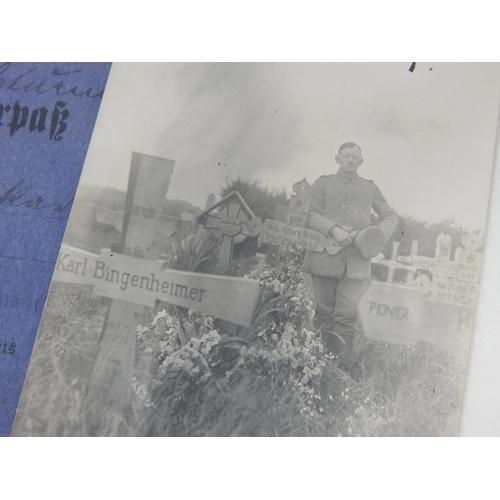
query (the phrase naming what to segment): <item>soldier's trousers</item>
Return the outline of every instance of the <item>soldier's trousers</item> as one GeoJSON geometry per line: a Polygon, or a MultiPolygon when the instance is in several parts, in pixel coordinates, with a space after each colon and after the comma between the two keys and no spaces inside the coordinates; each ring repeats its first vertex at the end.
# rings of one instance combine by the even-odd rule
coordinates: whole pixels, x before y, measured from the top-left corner
{"type": "Polygon", "coordinates": [[[338,355],[342,361],[347,362],[352,349],[357,315],[357,307],[364,292],[365,280],[357,280],[345,278],[324,277],[312,275],[316,306],[315,311],[314,324],[315,328],[321,331],[322,338],[326,351],[338,355]]]}

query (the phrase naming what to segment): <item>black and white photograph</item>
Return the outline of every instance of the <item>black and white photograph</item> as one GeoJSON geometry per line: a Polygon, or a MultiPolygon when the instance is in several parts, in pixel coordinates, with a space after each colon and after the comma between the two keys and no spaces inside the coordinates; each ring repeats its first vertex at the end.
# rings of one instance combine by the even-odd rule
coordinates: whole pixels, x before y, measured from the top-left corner
{"type": "Polygon", "coordinates": [[[112,65],[52,281],[11,435],[16,436],[344,437],[459,436],[486,234],[500,100],[500,65],[496,63],[225,63],[116,63],[112,65]]]}

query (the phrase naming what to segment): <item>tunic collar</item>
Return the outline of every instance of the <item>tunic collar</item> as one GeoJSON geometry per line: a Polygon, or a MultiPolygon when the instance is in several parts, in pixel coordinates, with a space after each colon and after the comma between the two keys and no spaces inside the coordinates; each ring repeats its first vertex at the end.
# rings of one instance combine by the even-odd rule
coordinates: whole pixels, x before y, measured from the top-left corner
{"type": "Polygon", "coordinates": [[[339,180],[344,183],[346,183],[350,181],[354,184],[356,184],[359,180],[360,178],[356,171],[351,175],[349,176],[339,169],[336,174],[333,175],[339,180]]]}

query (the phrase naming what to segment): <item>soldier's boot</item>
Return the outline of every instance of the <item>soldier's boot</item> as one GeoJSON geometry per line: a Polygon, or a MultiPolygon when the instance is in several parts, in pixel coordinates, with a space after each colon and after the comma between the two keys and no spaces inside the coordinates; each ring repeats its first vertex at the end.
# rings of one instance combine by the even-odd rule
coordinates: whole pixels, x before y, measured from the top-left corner
{"type": "Polygon", "coordinates": [[[326,355],[333,355],[335,347],[333,330],[333,326],[334,322],[332,317],[328,316],[327,317],[317,314],[313,320],[313,324],[315,329],[320,332],[321,338],[323,345],[323,353],[326,355]]]}
{"type": "Polygon", "coordinates": [[[341,337],[336,339],[335,354],[338,355],[338,366],[345,371],[348,371],[350,367],[351,358],[353,347],[354,337],[354,333],[344,333],[338,337],[341,337]]]}
{"type": "Polygon", "coordinates": [[[326,355],[330,355],[330,356],[335,354],[335,336],[332,332],[328,331],[322,331],[321,334],[321,338],[323,345],[323,353],[326,355]]]}

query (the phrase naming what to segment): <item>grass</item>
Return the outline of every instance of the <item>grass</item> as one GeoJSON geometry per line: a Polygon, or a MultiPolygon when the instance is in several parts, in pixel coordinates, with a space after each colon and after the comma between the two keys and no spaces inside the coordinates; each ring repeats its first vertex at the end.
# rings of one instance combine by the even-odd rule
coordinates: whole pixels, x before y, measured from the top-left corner
{"type": "Polygon", "coordinates": [[[359,380],[355,380],[337,368],[335,361],[327,361],[322,383],[321,398],[322,412],[313,414],[303,410],[303,401],[287,386],[280,385],[266,377],[246,378],[229,387],[219,387],[215,384],[210,385],[200,401],[190,400],[180,412],[177,404],[171,404],[176,394],[164,394],[163,407],[154,409],[144,431],[146,435],[193,436],[452,436],[458,434],[463,386],[463,377],[457,377],[454,354],[438,347],[423,344],[410,349],[367,342],[360,358],[362,373],[359,380]],[[175,410],[171,415],[167,408],[175,410]]]}
{"type": "Polygon", "coordinates": [[[361,373],[359,381],[340,380],[335,370],[325,374],[325,385],[330,388],[328,410],[330,427],[329,434],[347,436],[450,436],[457,435],[459,430],[461,403],[463,395],[465,379],[465,365],[460,359],[460,351],[428,344],[421,343],[414,347],[392,346],[374,342],[365,341],[358,360],[361,373]]]}
{"type": "MultiPolygon", "coordinates": [[[[203,389],[174,386],[174,390],[160,386],[155,388],[157,407],[149,407],[137,396],[123,414],[114,414],[108,407],[94,408],[88,397],[88,378],[94,359],[107,308],[107,301],[91,295],[89,286],[54,284],[49,295],[49,306],[44,315],[13,431],[13,435],[57,436],[102,435],[189,436],[452,436],[458,434],[467,360],[463,352],[446,347],[420,343],[413,347],[403,347],[368,341],[360,334],[357,338],[355,356],[357,376],[353,378],[338,369],[334,361],[326,358],[317,411],[312,413],[286,380],[269,374],[259,376],[212,380],[203,389]]],[[[136,359],[136,376],[150,365],[147,359],[136,359]]]]}
{"type": "MultiPolygon", "coordinates": [[[[324,366],[313,408],[305,395],[296,389],[288,372],[255,371],[226,378],[223,371],[203,385],[190,384],[180,378],[161,385],[155,381],[145,390],[144,381],[154,379],[152,367],[157,366],[158,351],[137,348],[130,403],[125,410],[117,413],[106,402],[96,405],[89,382],[110,300],[94,296],[87,286],[52,283],[13,430],[13,435],[48,436],[321,436],[451,436],[458,435],[468,355],[458,349],[421,343],[410,348],[368,341],[359,331],[356,337],[352,374],[341,372],[334,360],[324,357],[324,366]]],[[[95,220],[96,200],[80,200],[78,210],[73,210],[65,241],[74,246],[96,252],[121,238],[114,227],[99,225],[95,220]]],[[[177,262],[181,268],[211,267],[209,242],[193,236],[188,239],[183,252],[176,252],[188,262],[177,262]],[[199,252],[205,245],[207,252],[199,252]]],[[[234,259],[232,275],[245,275],[257,264],[249,258],[234,259]]],[[[237,353],[227,348],[224,352],[229,365],[239,358],[237,353]]],[[[158,253],[166,253],[171,242],[157,241],[158,253]]],[[[140,323],[147,324],[154,318],[153,311],[140,323]]],[[[311,287],[310,275],[305,275],[306,289],[311,287]]]]}

